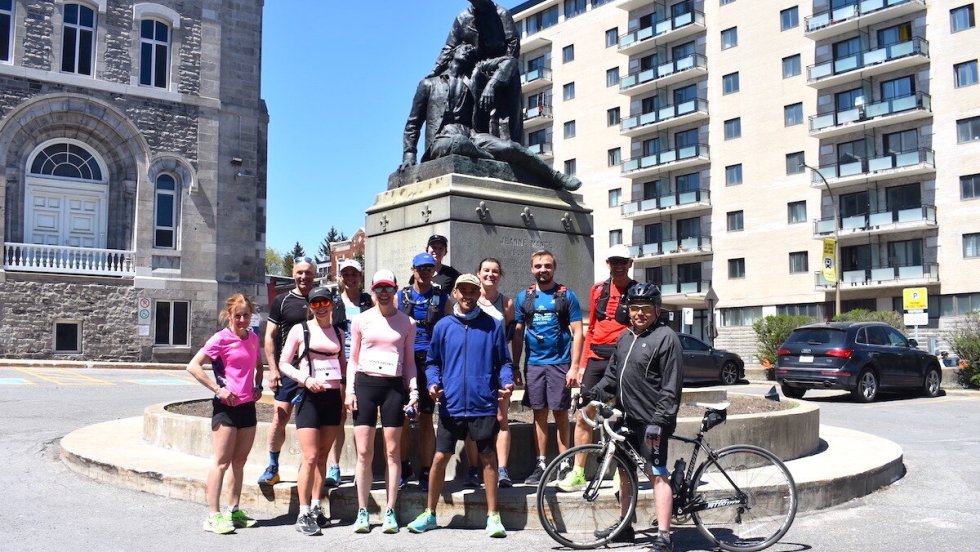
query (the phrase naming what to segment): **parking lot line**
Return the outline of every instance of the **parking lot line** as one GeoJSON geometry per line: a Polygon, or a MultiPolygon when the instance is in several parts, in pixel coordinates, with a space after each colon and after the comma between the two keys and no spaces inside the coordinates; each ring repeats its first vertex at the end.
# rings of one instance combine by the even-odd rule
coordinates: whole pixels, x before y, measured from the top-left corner
{"type": "Polygon", "coordinates": [[[27,380],[23,378],[17,378],[5,377],[0,379],[0,385],[34,385],[34,382],[27,380]]]}
{"type": "Polygon", "coordinates": [[[99,379],[79,373],[79,370],[59,369],[44,369],[16,368],[16,370],[28,376],[36,378],[58,385],[113,385],[111,382],[99,379]]]}

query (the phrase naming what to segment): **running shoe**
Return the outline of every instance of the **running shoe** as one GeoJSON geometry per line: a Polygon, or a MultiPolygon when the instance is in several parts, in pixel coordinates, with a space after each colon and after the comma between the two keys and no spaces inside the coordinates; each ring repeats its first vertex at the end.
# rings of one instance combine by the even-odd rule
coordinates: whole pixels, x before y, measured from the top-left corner
{"type": "Polygon", "coordinates": [[[673,552],[672,544],[670,540],[660,536],[657,536],[652,543],[648,549],[652,552],[673,552]]]}
{"type": "Polygon", "coordinates": [[[407,525],[407,529],[412,533],[422,533],[437,528],[437,519],[435,513],[428,509],[426,509],[414,520],[407,525]]]}
{"type": "Polygon", "coordinates": [[[371,529],[369,512],[362,507],[358,512],[356,520],[354,524],[354,533],[369,533],[371,529]]]}
{"type": "Polygon", "coordinates": [[[506,531],[502,524],[499,513],[493,513],[488,515],[486,528],[485,531],[488,536],[494,538],[502,538],[506,537],[506,531]]]}
{"type": "Polygon", "coordinates": [[[235,527],[230,518],[222,513],[218,512],[216,513],[210,513],[205,520],[203,524],[203,530],[219,534],[227,534],[235,532],[235,527]]]}
{"type": "Polygon", "coordinates": [[[341,472],[339,466],[332,466],[328,468],[327,474],[324,481],[324,486],[328,488],[332,488],[339,487],[341,480],[341,472]]]}
{"type": "Polygon", "coordinates": [[[565,492],[571,492],[583,489],[586,485],[586,481],[584,475],[584,469],[580,467],[573,467],[568,473],[557,485],[558,490],[565,492]]]}
{"type": "Polygon", "coordinates": [[[545,463],[538,463],[534,470],[526,479],[524,483],[528,485],[537,485],[540,481],[544,474],[546,467],[545,463]]]}
{"type": "Polygon", "coordinates": [[[235,528],[248,528],[252,527],[257,523],[255,519],[249,517],[243,510],[238,509],[231,512],[229,516],[230,520],[235,528]]]}
{"type": "Polygon", "coordinates": [[[258,480],[258,485],[274,485],[280,481],[280,477],[278,471],[278,466],[269,464],[258,480]]]}
{"type": "Polygon", "coordinates": [[[512,488],[513,484],[506,467],[499,467],[498,470],[498,488],[512,488]]]}
{"type": "Polygon", "coordinates": [[[481,482],[478,468],[469,468],[464,484],[465,487],[474,488],[478,488],[481,486],[481,482]]]}
{"type": "Polygon", "coordinates": [[[329,526],[329,519],[326,517],[322,508],[319,504],[311,508],[311,513],[318,527],[323,528],[329,526]]]}
{"type": "MultiPolygon", "coordinates": [[[[611,542],[620,543],[635,543],[635,530],[631,524],[623,528],[621,532],[613,538],[611,542]]],[[[621,523],[619,521],[606,528],[594,531],[594,536],[598,539],[603,539],[608,537],[614,529],[621,523]]]]}
{"type": "Polygon", "coordinates": [[[320,528],[317,524],[314,516],[312,512],[308,512],[304,514],[301,514],[298,518],[295,526],[297,531],[309,536],[313,536],[322,534],[320,528]]]}
{"type": "Polygon", "coordinates": [[[572,469],[572,465],[569,459],[564,459],[559,466],[557,479],[560,480],[564,479],[572,469]]]}
{"type": "Polygon", "coordinates": [[[386,534],[394,534],[399,532],[399,526],[394,510],[389,508],[386,511],[383,516],[382,531],[386,534]]]}

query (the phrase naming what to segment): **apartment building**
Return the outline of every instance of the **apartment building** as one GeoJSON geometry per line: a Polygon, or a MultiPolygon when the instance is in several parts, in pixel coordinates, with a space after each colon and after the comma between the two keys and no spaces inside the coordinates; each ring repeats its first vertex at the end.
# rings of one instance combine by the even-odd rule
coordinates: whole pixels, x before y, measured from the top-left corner
{"type": "MultiPolygon", "coordinates": [[[[635,256],[634,278],[662,285],[665,303],[674,309],[693,309],[693,319],[683,329],[738,351],[750,363],[754,353],[751,324],[765,315],[780,313],[833,317],[839,293],[840,309],[902,310],[903,289],[925,287],[929,293],[928,326],[921,327],[920,341],[939,336],[958,316],[980,307],[980,89],[977,72],[980,37],[975,20],[976,2],[908,0],[681,0],[531,0],[511,10],[521,30],[526,143],[560,169],[580,176],[587,205],[594,209],[596,252],[615,242],[629,245],[635,256]],[[837,239],[836,281],[823,277],[824,238],[837,239]]],[[[596,277],[606,273],[600,254],[596,255],[596,277]]]]}
{"type": "Polygon", "coordinates": [[[262,1],[162,0],[147,3],[124,0],[0,0],[0,246],[0,353],[1,357],[93,361],[187,361],[217,327],[217,313],[225,298],[236,291],[258,296],[264,287],[267,112],[260,95],[262,1]]]}

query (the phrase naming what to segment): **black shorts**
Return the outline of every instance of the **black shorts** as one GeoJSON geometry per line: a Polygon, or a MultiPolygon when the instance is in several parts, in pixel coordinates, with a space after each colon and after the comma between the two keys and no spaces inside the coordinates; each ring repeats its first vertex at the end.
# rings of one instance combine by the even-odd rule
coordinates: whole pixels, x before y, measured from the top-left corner
{"type": "Polygon", "coordinates": [[[233,427],[239,429],[248,428],[257,426],[256,408],[254,402],[249,402],[233,406],[229,406],[223,403],[218,398],[212,398],[212,404],[213,410],[211,426],[213,431],[218,429],[219,426],[224,426],[233,427]]]}
{"type": "Polygon", "coordinates": [[[357,409],[354,413],[353,420],[353,426],[366,426],[376,427],[378,419],[378,410],[380,409],[382,427],[402,427],[404,420],[404,407],[407,403],[408,394],[402,377],[381,377],[359,373],[355,374],[354,388],[357,404],[357,409]]]}
{"type": "Polygon", "coordinates": [[[328,389],[315,394],[305,389],[301,402],[295,407],[295,428],[313,428],[317,429],[324,426],[340,426],[342,405],[340,389],[328,389]]]}
{"type": "Polygon", "coordinates": [[[435,403],[428,392],[427,378],[425,372],[427,352],[423,351],[415,351],[415,360],[417,372],[416,380],[419,391],[419,397],[417,409],[419,413],[429,414],[433,414],[435,410],[435,403]]]}
{"type": "Polygon", "coordinates": [[[626,424],[631,430],[627,436],[627,442],[644,458],[649,462],[650,471],[655,475],[661,475],[666,476],[670,474],[670,470],[667,464],[668,450],[668,446],[670,431],[666,428],[662,428],[659,441],[659,445],[655,449],[650,447],[644,436],[646,432],[647,424],[633,420],[627,420],[626,424]]]}
{"type": "Polygon", "coordinates": [[[301,389],[296,381],[289,377],[281,373],[280,378],[280,386],[276,391],[274,397],[275,400],[281,402],[292,402],[301,389]]]}
{"type": "Polygon", "coordinates": [[[590,358],[587,362],[580,386],[583,391],[592,389],[597,385],[604,375],[609,363],[609,359],[594,359],[590,358]]]}
{"type": "Polygon", "coordinates": [[[457,442],[468,437],[475,442],[478,452],[484,454],[494,452],[496,439],[500,426],[496,416],[462,417],[441,416],[440,414],[436,438],[436,451],[450,454],[454,453],[457,442]]]}

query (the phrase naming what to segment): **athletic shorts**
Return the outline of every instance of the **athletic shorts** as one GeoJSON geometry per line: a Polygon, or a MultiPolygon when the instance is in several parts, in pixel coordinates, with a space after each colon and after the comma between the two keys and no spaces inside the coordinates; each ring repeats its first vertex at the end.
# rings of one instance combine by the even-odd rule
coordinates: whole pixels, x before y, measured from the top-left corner
{"type": "Polygon", "coordinates": [[[497,434],[500,426],[496,416],[458,417],[444,416],[440,415],[438,419],[438,426],[436,438],[436,451],[451,454],[455,452],[457,442],[468,437],[475,442],[479,453],[484,454],[494,452],[497,434]]]}
{"type": "Polygon", "coordinates": [[[357,409],[354,413],[353,420],[353,426],[366,426],[376,427],[378,419],[378,412],[380,409],[381,423],[382,427],[402,427],[405,415],[403,408],[407,404],[408,394],[402,377],[385,377],[373,376],[357,372],[355,376],[354,388],[357,404],[357,409]]]}
{"type": "Polygon", "coordinates": [[[341,394],[339,389],[328,389],[318,393],[314,393],[304,389],[303,398],[294,410],[296,428],[313,428],[317,429],[324,426],[339,426],[343,407],[341,400],[341,394]]]}
{"type": "Polygon", "coordinates": [[[281,402],[292,402],[293,400],[301,390],[297,382],[284,374],[280,374],[280,387],[275,391],[274,400],[281,402]]]}
{"type": "Polygon", "coordinates": [[[522,404],[535,410],[547,409],[552,410],[568,410],[571,405],[571,394],[570,389],[566,388],[566,378],[570,364],[540,365],[528,364],[526,371],[525,384],[526,386],[522,404]]]}
{"type": "Polygon", "coordinates": [[[670,471],[667,465],[669,434],[666,429],[662,429],[659,441],[659,446],[652,448],[649,443],[644,437],[646,432],[647,424],[628,419],[627,425],[631,431],[627,436],[627,440],[632,447],[644,458],[648,461],[648,471],[654,475],[668,476],[670,471]]]}
{"type": "Polygon", "coordinates": [[[229,406],[223,403],[217,398],[213,398],[212,401],[213,412],[212,417],[212,431],[217,430],[219,426],[224,426],[233,427],[239,429],[248,428],[257,426],[256,408],[254,402],[249,402],[240,404],[233,406],[229,406]]]}
{"type": "Polygon", "coordinates": [[[417,371],[416,381],[419,392],[419,397],[417,409],[419,413],[429,414],[433,414],[435,410],[435,403],[428,392],[427,378],[425,372],[427,352],[423,351],[415,351],[415,360],[417,371]]]}
{"type": "Polygon", "coordinates": [[[581,390],[590,390],[597,385],[604,375],[609,363],[609,359],[594,359],[590,358],[587,362],[580,386],[581,390]]]}

